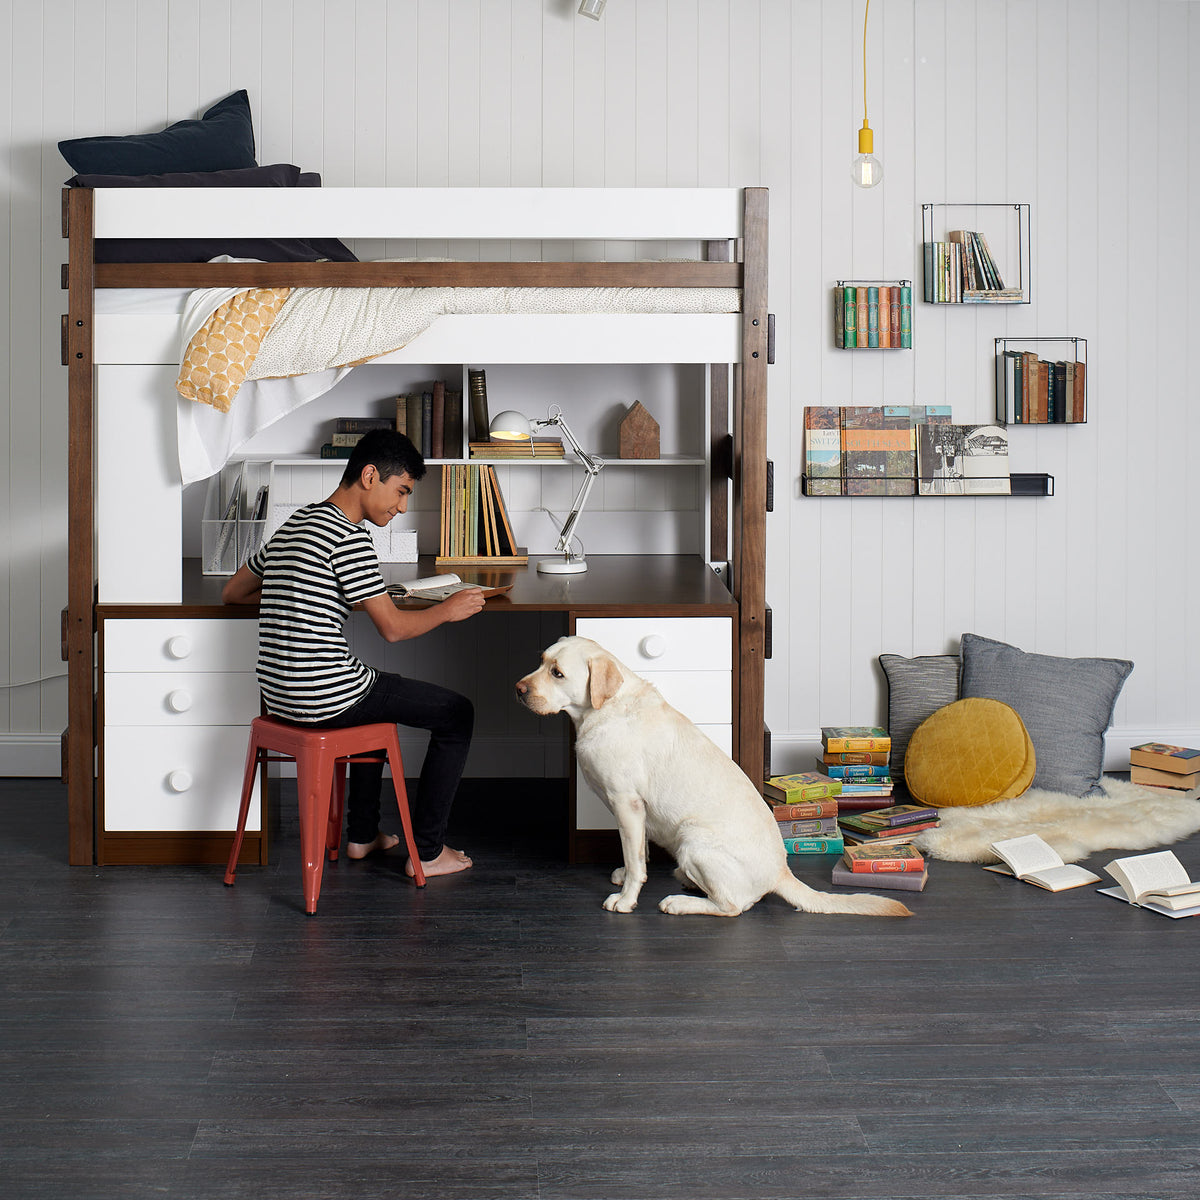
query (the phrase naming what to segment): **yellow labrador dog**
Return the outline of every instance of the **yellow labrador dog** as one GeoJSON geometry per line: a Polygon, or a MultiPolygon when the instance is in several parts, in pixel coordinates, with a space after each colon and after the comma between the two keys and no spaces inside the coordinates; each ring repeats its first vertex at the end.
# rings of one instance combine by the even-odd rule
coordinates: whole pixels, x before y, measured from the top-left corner
{"type": "Polygon", "coordinates": [[[669,895],[658,906],[667,914],[738,915],[772,892],[798,909],[809,912],[908,917],[912,912],[900,902],[867,894],[834,895],[813,890],[793,875],[772,813],[738,766],[647,683],[592,640],[567,636],[545,650],[540,667],[516,683],[517,699],[537,715],[567,712],[575,726],[577,760],[587,782],[612,811],[618,823],[624,861],[611,878],[620,889],[605,900],[604,908],[618,912],[633,911],[647,876],[647,838],[664,847],[677,861],[676,879],[705,895],[669,895]]]}

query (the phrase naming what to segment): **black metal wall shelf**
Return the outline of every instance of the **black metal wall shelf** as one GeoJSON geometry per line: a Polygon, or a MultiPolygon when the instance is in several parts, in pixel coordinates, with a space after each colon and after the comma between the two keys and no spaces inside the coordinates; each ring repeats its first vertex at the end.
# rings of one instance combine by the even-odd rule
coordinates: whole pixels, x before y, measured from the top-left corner
{"type": "Polygon", "coordinates": [[[879,498],[894,499],[898,498],[939,499],[1006,499],[1016,497],[1051,497],[1055,494],[1054,485],[1054,476],[1046,473],[1014,473],[1009,474],[1011,493],[984,493],[972,496],[924,496],[916,494],[916,481],[908,477],[876,480],[877,483],[907,485],[913,490],[905,492],[900,491],[884,494],[878,493],[846,495],[839,493],[830,494],[810,491],[810,484],[828,485],[837,479],[829,477],[811,480],[805,473],[801,477],[801,491],[805,497],[850,499],[879,498]]]}
{"type": "MultiPolygon", "coordinates": [[[[924,274],[923,298],[928,304],[1030,304],[1030,205],[1026,203],[983,202],[979,203],[922,203],[922,227],[924,274]],[[991,218],[992,229],[975,229],[984,239],[983,249],[994,261],[1006,288],[999,291],[976,276],[974,289],[962,285],[967,266],[961,266],[957,282],[951,280],[950,265],[944,253],[939,260],[939,248],[961,245],[949,238],[949,225],[953,219],[955,232],[959,230],[957,209],[967,213],[987,210],[984,215],[991,218]],[[1011,226],[1003,231],[1003,244],[999,239],[995,225],[996,210],[1006,210],[1010,213],[1011,226]],[[1015,281],[1013,275],[1014,257],[1016,270],[1015,281]]],[[[976,267],[976,256],[971,256],[972,269],[980,274],[983,270],[982,262],[976,267]]],[[[972,225],[978,226],[986,222],[971,216],[972,225]]]]}
{"type": "Polygon", "coordinates": [[[1079,425],[1087,422],[1087,338],[1066,336],[995,337],[996,394],[995,411],[996,423],[1002,425],[1079,425]],[[1042,359],[1040,350],[1044,344],[1057,345],[1070,350],[1071,359],[1042,359]]]}
{"type": "Polygon", "coordinates": [[[885,280],[837,280],[834,289],[834,330],[835,348],[852,350],[871,349],[912,349],[912,281],[907,279],[885,280]]]}

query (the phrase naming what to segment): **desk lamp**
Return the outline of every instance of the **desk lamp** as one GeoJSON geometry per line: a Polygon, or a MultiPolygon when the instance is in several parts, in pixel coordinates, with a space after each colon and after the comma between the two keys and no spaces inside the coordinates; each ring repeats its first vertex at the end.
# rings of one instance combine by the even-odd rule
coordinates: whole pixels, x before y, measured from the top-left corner
{"type": "Polygon", "coordinates": [[[573,556],[570,546],[575,529],[595,479],[605,464],[585,451],[564,419],[558,405],[552,405],[547,418],[531,420],[516,410],[508,410],[501,413],[490,422],[490,434],[493,438],[509,441],[529,441],[533,456],[532,436],[536,431],[553,426],[559,428],[568,445],[584,467],[585,475],[573,502],[570,513],[563,524],[555,548],[563,557],[539,560],[536,570],[541,573],[566,574],[584,573],[588,570],[583,552],[573,556]]]}

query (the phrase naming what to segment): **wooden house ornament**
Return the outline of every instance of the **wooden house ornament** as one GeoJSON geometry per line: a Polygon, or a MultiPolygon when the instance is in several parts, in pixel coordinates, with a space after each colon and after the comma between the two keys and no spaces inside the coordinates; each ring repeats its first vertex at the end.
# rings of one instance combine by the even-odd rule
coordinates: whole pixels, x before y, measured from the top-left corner
{"type": "Polygon", "coordinates": [[[660,426],[639,401],[634,403],[620,422],[619,433],[619,454],[621,459],[656,459],[660,457],[660,426]]]}

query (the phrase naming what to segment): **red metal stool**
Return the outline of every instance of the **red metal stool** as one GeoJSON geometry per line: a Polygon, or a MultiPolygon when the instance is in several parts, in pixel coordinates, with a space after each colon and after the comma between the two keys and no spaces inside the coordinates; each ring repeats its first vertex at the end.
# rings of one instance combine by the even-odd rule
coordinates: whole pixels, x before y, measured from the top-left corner
{"type": "Polygon", "coordinates": [[[343,815],[347,760],[378,761],[382,750],[390,763],[399,813],[416,886],[424,886],[426,881],[413,836],[396,725],[374,724],[334,729],[314,729],[263,715],[252,720],[237,829],[224,878],[225,885],[233,886],[257,770],[262,762],[281,760],[268,758],[271,753],[296,762],[303,879],[306,913],[315,914],[326,852],[331,862],[338,857],[343,815]]]}

